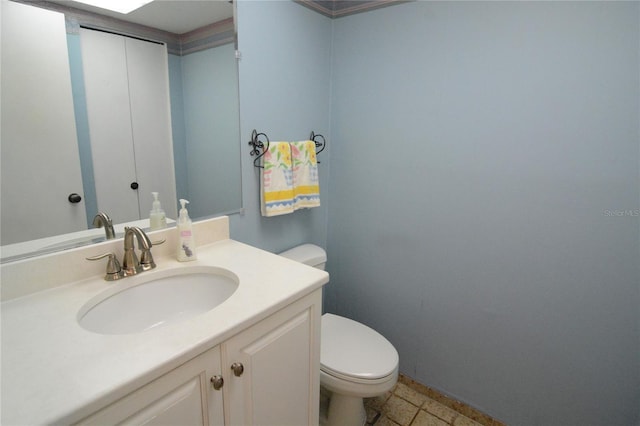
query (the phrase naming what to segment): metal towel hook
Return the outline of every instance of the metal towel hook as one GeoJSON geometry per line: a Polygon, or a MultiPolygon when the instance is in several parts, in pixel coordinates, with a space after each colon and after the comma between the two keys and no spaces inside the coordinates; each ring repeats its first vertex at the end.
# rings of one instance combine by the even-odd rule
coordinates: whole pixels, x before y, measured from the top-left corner
{"type": "Polygon", "coordinates": [[[264,133],[259,133],[254,129],[251,135],[251,140],[247,143],[253,147],[250,153],[251,156],[258,155],[254,160],[254,167],[265,168],[259,164],[259,159],[268,151],[270,142],[268,136],[264,133]],[[266,139],[266,148],[264,143],[258,139],[262,136],[266,139]]]}

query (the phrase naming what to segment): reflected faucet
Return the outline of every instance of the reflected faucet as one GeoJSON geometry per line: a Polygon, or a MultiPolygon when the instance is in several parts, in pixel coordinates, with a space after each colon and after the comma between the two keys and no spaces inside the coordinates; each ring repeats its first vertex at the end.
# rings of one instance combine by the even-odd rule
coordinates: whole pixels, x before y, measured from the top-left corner
{"type": "Polygon", "coordinates": [[[107,214],[103,212],[99,212],[93,219],[93,226],[98,228],[103,227],[105,228],[106,238],[107,240],[115,238],[115,232],[113,226],[112,221],[107,214]]]}
{"type": "Polygon", "coordinates": [[[124,275],[127,276],[134,275],[140,272],[155,268],[156,265],[153,259],[151,252],[152,243],[148,237],[142,229],[138,227],[125,227],[124,244],[124,255],[122,267],[124,275]],[[139,261],[135,251],[133,237],[135,236],[138,242],[138,247],[142,253],[139,261]]]}

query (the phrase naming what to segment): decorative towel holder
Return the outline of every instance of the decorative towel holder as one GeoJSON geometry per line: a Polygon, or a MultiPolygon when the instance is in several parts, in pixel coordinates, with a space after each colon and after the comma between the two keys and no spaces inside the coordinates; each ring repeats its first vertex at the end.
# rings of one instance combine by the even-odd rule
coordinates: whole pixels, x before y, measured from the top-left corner
{"type": "Polygon", "coordinates": [[[269,144],[270,142],[268,136],[264,133],[259,133],[254,129],[251,135],[251,139],[248,144],[252,146],[250,153],[251,156],[258,155],[254,160],[254,167],[262,168],[264,167],[259,164],[259,160],[269,148],[269,144]],[[260,136],[263,136],[266,141],[266,145],[260,140],[260,136]]]}
{"type": "MultiPolygon", "coordinates": [[[[254,167],[263,168],[259,163],[259,160],[269,148],[270,142],[268,136],[264,133],[259,133],[254,129],[251,135],[251,140],[247,143],[252,146],[250,153],[251,156],[257,156],[254,160],[254,167]],[[266,141],[266,146],[264,141],[260,140],[262,136],[266,141]]],[[[323,135],[319,134],[315,134],[312,130],[309,139],[315,143],[316,149],[316,156],[326,148],[326,141],[323,135]]]]}

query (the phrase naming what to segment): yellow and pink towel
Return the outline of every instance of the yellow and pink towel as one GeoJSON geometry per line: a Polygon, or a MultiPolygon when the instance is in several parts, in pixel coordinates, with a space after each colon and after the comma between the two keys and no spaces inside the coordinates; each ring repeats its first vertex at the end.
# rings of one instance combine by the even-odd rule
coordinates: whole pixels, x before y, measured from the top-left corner
{"type": "Polygon", "coordinates": [[[318,177],[318,169],[315,148],[315,142],[309,140],[291,143],[293,175],[294,205],[295,210],[320,206],[319,182],[318,177]]]}
{"type": "Polygon", "coordinates": [[[296,210],[306,208],[316,207],[320,205],[318,173],[315,149],[315,143],[311,140],[296,142],[271,142],[268,149],[262,157],[263,169],[261,176],[261,212],[263,216],[274,216],[291,213],[296,210]]]}
{"type": "Polygon", "coordinates": [[[261,212],[263,216],[275,216],[294,212],[294,198],[292,168],[291,151],[289,142],[270,142],[267,150],[262,157],[263,164],[263,168],[261,176],[261,212]]]}

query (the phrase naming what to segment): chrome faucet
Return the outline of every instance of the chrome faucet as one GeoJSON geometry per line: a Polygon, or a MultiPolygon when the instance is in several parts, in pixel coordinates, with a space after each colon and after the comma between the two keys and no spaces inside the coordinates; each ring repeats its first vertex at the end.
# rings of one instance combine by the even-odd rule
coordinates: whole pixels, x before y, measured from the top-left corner
{"type": "Polygon", "coordinates": [[[156,267],[151,251],[151,246],[165,243],[164,239],[152,243],[144,231],[138,227],[125,227],[124,244],[124,255],[122,265],[118,262],[114,253],[107,253],[87,258],[87,260],[95,261],[108,257],[107,270],[104,279],[108,281],[113,281],[121,278],[135,275],[141,272],[149,270],[156,267]],[[134,236],[136,237],[141,254],[139,261],[135,252],[134,241],[134,236]]]}
{"type": "Polygon", "coordinates": [[[105,228],[106,238],[107,240],[115,238],[115,232],[113,226],[112,221],[107,214],[103,212],[98,212],[100,213],[96,214],[93,220],[93,226],[98,228],[103,227],[105,228]]]}
{"type": "Polygon", "coordinates": [[[124,256],[122,265],[124,276],[134,275],[140,272],[155,268],[156,266],[151,253],[152,242],[141,228],[137,227],[125,227],[124,244],[124,256]],[[134,235],[138,242],[138,247],[141,252],[140,261],[136,255],[134,247],[134,235]]]}

